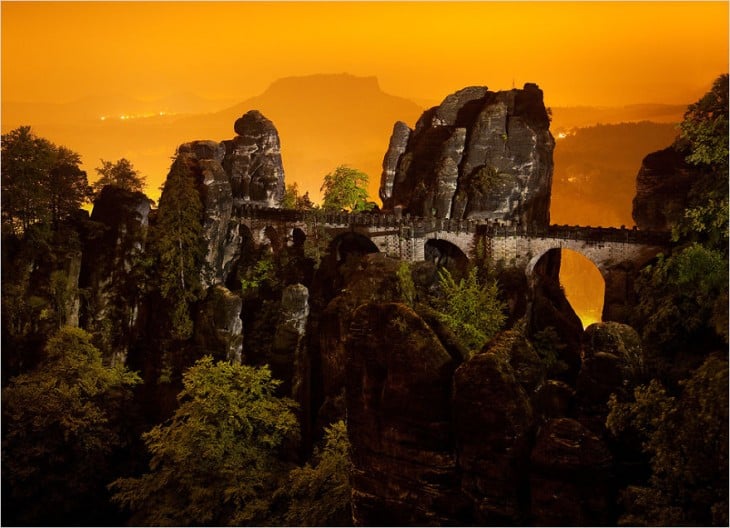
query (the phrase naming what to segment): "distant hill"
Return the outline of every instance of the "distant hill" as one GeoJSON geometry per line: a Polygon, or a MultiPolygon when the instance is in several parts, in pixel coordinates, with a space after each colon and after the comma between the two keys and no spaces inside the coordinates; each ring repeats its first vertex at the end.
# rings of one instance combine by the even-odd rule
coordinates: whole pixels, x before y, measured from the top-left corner
{"type": "Polygon", "coordinates": [[[680,123],[688,105],[650,104],[634,104],[620,107],[600,107],[586,106],[564,107],[552,107],[552,116],[551,129],[554,135],[561,132],[566,132],[572,129],[586,127],[598,124],[609,124],[648,121],[659,123],[680,123]]]}
{"type": "MultiPolygon", "coordinates": [[[[382,161],[395,120],[402,120],[412,126],[426,108],[410,100],[382,92],[375,77],[359,77],[347,74],[334,74],[283,78],[274,82],[261,94],[236,104],[220,100],[208,100],[192,94],[183,94],[153,101],[142,101],[122,96],[100,96],[58,105],[2,102],[2,133],[24,124],[31,125],[35,133],[79,152],[92,182],[100,158],[112,160],[127,157],[147,178],[149,196],[156,198],[169,169],[170,160],[179,144],[196,139],[224,140],[234,137],[233,122],[248,110],[257,109],[274,122],[280,134],[286,181],[297,181],[302,192],[309,190],[313,199],[318,199],[322,177],[341,163],[361,169],[370,176],[369,193],[376,200],[382,161]]],[[[671,124],[603,127],[590,131],[594,125],[651,120],[660,123],[678,123],[687,107],[680,105],[638,104],[624,107],[554,107],[551,129],[554,135],[573,133],[558,141],[555,155],[554,220],[567,223],[597,223],[592,211],[602,214],[611,225],[629,224],[633,181],[643,156],[670,143],[674,133],[671,124]],[[581,190],[583,201],[566,203],[565,196],[576,197],[576,185],[566,183],[569,174],[591,174],[592,188],[602,189],[596,193],[581,190]],[[607,196],[605,184],[613,189],[607,196]]]]}
{"type": "Polygon", "coordinates": [[[42,125],[63,125],[96,122],[103,116],[113,120],[125,116],[138,118],[144,116],[150,117],[158,116],[162,113],[168,115],[193,114],[212,112],[231,105],[232,100],[208,99],[190,93],[182,93],[159,99],[142,100],[124,95],[114,94],[87,97],[66,103],[35,103],[12,101],[2,101],[2,109],[3,131],[6,123],[12,126],[27,123],[42,125]]]}
{"type": "Polygon", "coordinates": [[[302,190],[308,190],[313,198],[318,199],[323,176],[342,163],[362,170],[370,176],[369,190],[371,198],[376,199],[382,167],[382,162],[394,123],[399,119],[413,126],[424,109],[408,99],[387,94],[381,90],[375,77],[358,77],[346,74],[283,78],[273,83],[264,93],[215,114],[191,117],[180,121],[178,125],[198,131],[198,136],[225,139],[233,136],[233,122],[249,109],[256,109],[272,120],[279,132],[282,146],[282,155],[287,182],[296,181],[302,190]]]}
{"type": "Polygon", "coordinates": [[[643,158],[650,153],[671,145],[678,132],[676,123],[657,123],[645,122],[598,125],[577,129],[571,134],[561,139],[557,139],[554,154],[553,190],[551,208],[551,223],[603,226],[633,226],[631,211],[637,174],[643,158]]]}
{"type": "MultiPolygon", "coordinates": [[[[249,110],[257,109],[274,122],[280,134],[286,182],[297,181],[302,192],[309,190],[313,199],[318,199],[323,176],[343,163],[364,171],[370,176],[369,192],[376,200],[383,160],[394,122],[401,119],[412,125],[425,109],[407,99],[387,94],[381,90],[375,77],[358,77],[346,74],[282,78],[275,82],[262,94],[221,110],[204,113],[172,113],[161,116],[164,101],[143,104],[131,99],[98,98],[61,105],[40,105],[36,108],[19,104],[3,104],[3,133],[22,124],[31,124],[35,133],[80,153],[91,180],[97,178],[94,169],[101,159],[116,159],[126,157],[147,176],[149,196],[156,198],[169,169],[170,159],[180,143],[199,139],[225,140],[234,137],[233,125],[236,119],[249,110]],[[133,118],[119,119],[120,115],[136,114],[133,118]],[[102,122],[102,115],[110,116],[102,122]]],[[[181,100],[177,108],[186,108],[181,100]]]]}

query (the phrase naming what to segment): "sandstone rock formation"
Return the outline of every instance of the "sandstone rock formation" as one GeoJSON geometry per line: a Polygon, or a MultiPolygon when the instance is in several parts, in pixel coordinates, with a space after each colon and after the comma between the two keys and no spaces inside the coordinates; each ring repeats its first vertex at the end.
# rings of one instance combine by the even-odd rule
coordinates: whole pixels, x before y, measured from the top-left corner
{"type": "Polygon", "coordinates": [[[140,293],[138,287],[138,260],[144,253],[151,204],[148,198],[140,192],[133,192],[113,186],[106,186],[94,203],[90,219],[101,227],[89,233],[84,249],[78,287],[90,292],[82,318],[82,327],[95,329],[103,334],[107,345],[112,352],[112,363],[125,362],[129,347],[135,337],[140,293]],[[105,319],[116,321],[113,328],[103,329],[98,324],[105,319]]]}
{"type": "Polygon", "coordinates": [[[645,363],[639,335],[631,326],[615,322],[593,323],[584,331],[582,362],[576,385],[576,394],[582,415],[592,418],[599,425],[603,424],[608,413],[607,401],[612,393],[622,398],[628,398],[632,390],[643,378],[645,363]]]}
{"type": "Polygon", "coordinates": [[[199,310],[199,314],[196,320],[194,337],[196,344],[205,354],[210,355],[219,360],[224,360],[239,365],[242,361],[243,326],[241,318],[242,298],[223,286],[217,285],[210,288],[199,310]]]}
{"type": "Polygon", "coordinates": [[[560,284],[559,277],[561,254],[559,250],[550,250],[537,262],[530,278],[533,284],[528,290],[529,294],[527,313],[527,332],[533,338],[543,331],[554,332],[561,346],[557,359],[563,362],[567,366],[566,370],[555,377],[573,384],[580,368],[581,338],[583,331],[582,323],[568,301],[560,284]]]}
{"type": "Polygon", "coordinates": [[[549,421],[539,432],[531,457],[531,524],[539,526],[601,526],[611,524],[610,513],[613,500],[611,492],[611,454],[602,440],[578,422],[568,418],[560,418],[549,421]]]}
{"type": "Polygon", "coordinates": [[[234,127],[237,137],[221,143],[210,141],[195,141],[183,144],[178,149],[178,157],[183,159],[202,187],[201,197],[204,205],[204,216],[203,223],[205,238],[209,241],[206,259],[208,270],[201,276],[205,286],[224,283],[233,270],[240,252],[243,238],[238,220],[240,207],[248,202],[270,207],[278,206],[284,194],[284,177],[278,133],[273,123],[256,110],[251,110],[236,121],[234,127]]]}
{"type": "Polygon", "coordinates": [[[550,194],[553,168],[552,157],[554,141],[549,131],[549,117],[544,105],[542,92],[535,84],[526,84],[522,90],[490,92],[486,87],[468,87],[449,96],[440,105],[425,112],[411,131],[404,123],[396,123],[383,164],[380,193],[385,211],[401,207],[404,212],[423,217],[496,219],[527,224],[547,225],[549,221],[550,194]]]}
{"type": "Polygon", "coordinates": [[[529,397],[512,368],[501,355],[488,350],[476,355],[457,369],[454,378],[453,408],[457,455],[462,476],[461,489],[471,504],[473,522],[479,525],[516,525],[525,524],[524,514],[527,510],[522,494],[527,478],[527,458],[529,454],[529,442],[533,421],[533,412],[529,397]]]}
{"type": "Polygon", "coordinates": [[[426,323],[407,306],[395,303],[367,303],[356,311],[347,342],[347,391],[348,429],[352,444],[353,473],[351,479],[353,491],[353,516],[356,523],[364,525],[440,525],[454,519],[462,503],[457,484],[456,463],[450,424],[451,420],[450,397],[452,376],[455,362],[426,323]]]}
{"type": "Polygon", "coordinates": [[[687,153],[674,145],[663,150],[649,154],[644,159],[636,179],[636,194],[633,200],[632,216],[637,226],[643,230],[670,230],[671,222],[677,219],[686,205],[688,192],[695,178],[696,172],[685,160],[687,153]]]}

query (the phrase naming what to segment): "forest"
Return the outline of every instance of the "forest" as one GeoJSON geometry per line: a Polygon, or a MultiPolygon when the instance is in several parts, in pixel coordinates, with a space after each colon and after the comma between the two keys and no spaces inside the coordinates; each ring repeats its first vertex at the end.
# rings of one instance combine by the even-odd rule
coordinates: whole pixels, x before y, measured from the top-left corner
{"type": "MultiPolygon", "coordinates": [[[[144,195],[145,182],[130,160],[102,161],[92,186],[76,152],[35,135],[29,125],[2,135],[2,524],[7,525],[257,525],[343,526],[379,520],[381,524],[519,524],[718,525],[728,525],[728,75],[722,75],[707,94],[688,107],[672,148],[681,155],[689,191],[663,210],[671,231],[671,249],[644,267],[634,285],[636,299],[625,324],[611,323],[580,333],[575,344],[557,327],[539,328],[518,309],[526,280],[517,270],[491,264],[478,244],[467,262],[446,258],[439,264],[394,262],[369,256],[355,248],[338,262],[326,236],[311,236],[276,250],[247,241],[224,290],[211,285],[206,275],[208,244],[203,222],[205,190],[200,178],[177,152],[157,205],[144,195]],[[527,467],[515,485],[515,508],[485,513],[464,505],[474,498],[434,469],[433,484],[450,505],[428,505],[438,516],[393,516],[384,501],[376,512],[361,507],[368,458],[360,446],[370,439],[352,399],[369,388],[355,385],[347,371],[354,347],[378,317],[386,322],[366,338],[375,345],[391,335],[404,336],[401,361],[408,361],[435,333],[450,355],[443,362],[457,380],[469,362],[494,362],[495,392],[519,376],[525,396],[509,426],[525,422],[525,445],[535,445],[560,417],[585,418],[580,395],[595,395],[585,438],[599,438],[612,462],[604,485],[589,488],[581,513],[569,518],[538,504],[537,483],[527,467]],[[623,361],[617,386],[586,386],[581,357],[566,352],[591,345],[601,361],[623,361]],[[240,314],[237,346],[218,330],[228,311],[240,314]],[[566,399],[560,415],[542,406],[549,387],[553,400],[566,399]],[[104,218],[104,209],[128,216],[104,218]],[[148,222],[129,221],[143,213],[148,222]]],[[[366,193],[368,176],[343,164],[322,178],[323,204],[316,205],[290,182],[279,205],[316,216],[326,212],[378,210],[366,193]]],[[[466,394],[455,387],[449,396],[458,422],[466,394]]],[[[594,181],[588,195],[598,195],[612,184],[594,181]]],[[[454,445],[462,461],[469,457],[464,445],[454,445]]],[[[417,378],[422,365],[406,365],[417,378]]],[[[441,432],[423,431],[429,442],[441,432]]],[[[535,454],[527,463],[540,466],[535,454]]]]}

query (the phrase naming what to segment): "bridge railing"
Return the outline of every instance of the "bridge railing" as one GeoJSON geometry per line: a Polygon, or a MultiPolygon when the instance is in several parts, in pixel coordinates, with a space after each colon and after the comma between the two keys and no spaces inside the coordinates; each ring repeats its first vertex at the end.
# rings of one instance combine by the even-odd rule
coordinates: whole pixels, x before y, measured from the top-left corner
{"type": "Polygon", "coordinates": [[[626,228],[556,225],[543,226],[518,224],[507,224],[495,221],[470,219],[430,218],[415,217],[390,213],[366,213],[326,212],[322,210],[298,210],[274,208],[252,203],[239,205],[238,214],[244,218],[267,220],[278,222],[297,222],[327,224],[335,226],[358,226],[370,228],[408,228],[414,237],[425,237],[430,233],[441,232],[478,234],[489,237],[513,237],[552,238],[568,240],[580,240],[596,242],[618,242],[653,245],[667,245],[670,240],[670,234],[666,232],[644,231],[626,228]]]}

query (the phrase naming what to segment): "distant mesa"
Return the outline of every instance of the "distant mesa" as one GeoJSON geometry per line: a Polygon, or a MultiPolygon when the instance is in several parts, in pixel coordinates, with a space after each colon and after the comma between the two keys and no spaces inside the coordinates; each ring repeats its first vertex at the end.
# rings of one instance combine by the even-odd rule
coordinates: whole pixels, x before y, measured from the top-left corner
{"type": "Polygon", "coordinates": [[[385,210],[401,209],[405,213],[421,217],[490,219],[516,223],[548,225],[553,167],[552,155],[555,143],[549,130],[550,120],[543,102],[543,94],[537,85],[528,83],[521,89],[493,92],[484,87],[468,87],[446,97],[440,105],[424,112],[412,131],[404,122],[396,123],[384,161],[379,193],[385,210]]]}

